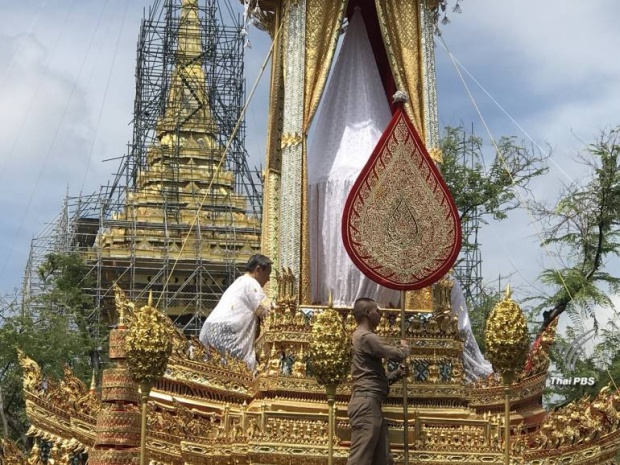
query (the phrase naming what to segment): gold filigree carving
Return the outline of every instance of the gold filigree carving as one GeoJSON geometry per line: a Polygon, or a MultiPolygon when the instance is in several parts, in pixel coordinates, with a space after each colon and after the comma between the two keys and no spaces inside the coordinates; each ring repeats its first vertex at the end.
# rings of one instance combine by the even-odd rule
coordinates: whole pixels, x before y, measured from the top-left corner
{"type": "Polygon", "coordinates": [[[38,364],[27,356],[21,349],[17,349],[18,359],[23,373],[22,377],[23,387],[25,391],[36,393],[40,391],[42,386],[41,385],[43,380],[40,368],[38,364]]]}
{"type": "Polygon", "coordinates": [[[152,306],[149,298],[149,304],[143,307],[136,313],[135,320],[130,326],[126,337],[128,368],[135,381],[140,384],[154,384],[163,374],[173,348],[172,339],[173,328],[169,318],[152,306]]]}
{"type": "Polygon", "coordinates": [[[312,330],[312,342],[310,346],[310,357],[313,376],[317,379],[318,383],[327,386],[340,384],[346,379],[350,370],[351,356],[351,349],[350,337],[345,330],[343,321],[339,313],[332,308],[328,308],[316,314],[312,330]]]}
{"type": "Polygon", "coordinates": [[[400,114],[390,127],[375,159],[366,166],[365,177],[357,180],[350,193],[345,211],[347,221],[344,239],[350,253],[367,274],[371,273],[376,281],[391,285],[404,286],[427,282],[450,263],[460,245],[458,219],[451,200],[430,160],[425,157],[404,115],[400,114]]]}
{"type": "Polygon", "coordinates": [[[515,377],[523,368],[529,347],[529,340],[526,320],[519,306],[511,297],[509,288],[507,288],[505,298],[494,307],[486,323],[485,336],[486,356],[507,383],[511,383],[515,377]]]}
{"type": "Polygon", "coordinates": [[[290,134],[286,133],[288,134],[283,134],[281,140],[281,148],[289,147],[299,145],[302,143],[303,139],[302,135],[298,133],[290,134]]]}

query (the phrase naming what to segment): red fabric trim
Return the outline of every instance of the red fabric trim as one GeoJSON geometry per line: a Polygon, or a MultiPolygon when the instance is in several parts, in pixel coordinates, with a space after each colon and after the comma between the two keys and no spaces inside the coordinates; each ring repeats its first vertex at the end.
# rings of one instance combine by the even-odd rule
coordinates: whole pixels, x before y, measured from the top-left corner
{"type": "Polygon", "coordinates": [[[396,86],[389,62],[380,27],[376,10],[375,0],[350,0],[348,4],[346,15],[349,19],[352,17],[355,7],[359,5],[365,24],[367,33],[373,52],[378,69],[381,78],[388,103],[389,103],[392,114],[396,112],[397,106],[392,102],[392,97],[396,91],[396,86]]]}
{"type": "Polygon", "coordinates": [[[392,289],[402,290],[421,289],[441,279],[449,270],[456,260],[460,251],[462,236],[459,214],[450,192],[439,171],[432,160],[413,125],[403,110],[399,108],[394,115],[357,179],[353,185],[345,203],[341,232],[344,245],[351,259],[362,272],[368,277],[379,284],[392,289]],[[379,275],[375,270],[380,271],[382,267],[372,266],[368,261],[375,258],[360,256],[351,235],[356,229],[353,221],[360,216],[354,209],[354,203],[371,178],[375,171],[375,166],[383,166],[382,158],[386,144],[389,140],[395,125],[401,118],[405,121],[416,145],[424,160],[433,174],[434,179],[428,179],[430,185],[435,185],[434,192],[440,191],[445,195],[440,198],[448,202],[449,215],[445,220],[455,225],[454,240],[447,258],[435,269],[426,274],[421,280],[404,284],[391,279],[390,276],[379,275]]]}

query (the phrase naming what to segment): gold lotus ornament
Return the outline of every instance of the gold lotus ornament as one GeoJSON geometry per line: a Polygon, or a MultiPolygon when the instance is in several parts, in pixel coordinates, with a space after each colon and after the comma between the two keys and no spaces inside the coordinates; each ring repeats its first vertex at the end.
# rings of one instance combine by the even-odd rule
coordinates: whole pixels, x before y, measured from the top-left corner
{"type": "Polygon", "coordinates": [[[140,465],[145,465],[146,439],[146,427],[147,405],[150,391],[154,383],[163,376],[173,347],[173,328],[168,317],[152,306],[152,295],[149,295],[148,304],[135,313],[135,317],[129,326],[127,335],[125,340],[129,372],[134,381],[140,385],[142,413],[140,465]]]}
{"type": "Polygon", "coordinates": [[[142,386],[146,384],[151,386],[164,374],[172,348],[172,328],[169,318],[152,306],[152,297],[149,297],[149,303],[141,308],[136,312],[134,321],[130,324],[126,340],[127,358],[129,371],[133,379],[142,386]]]}
{"type": "Polygon", "coordinates": [[[350,370],[351,358],[351,346],[350,337],[346,331],[344,322],[339,313],[332,308],[332,297],[330,291],[328,308],[317,314],[314,319],[310,349],[310,357],[313,373],[319,384],[325,386],[328,404],[328,465],[333,465],[333,436],[335,427],[334,412],[337,385],[345,380],[350,370]]]}
{"type": "Polygon", "coordinates": [[[505,384],[511,384],[516,376],[523,368],[529,347],[529,339],[526,320],[520,307],[511,297],[510,287],[507,287],[505,298],[494,307],[487,321],[485,332],[486,356],[503,379],[505,384]]]}
{"type": "Polygon", "coordinates": [[[312,342],[310,348],[310,357],[313,373],[319,384],[327,386],[339,384],[346,379],[350,370],[351,357],[350,348],[350,338],[345,329],[342,319],[337,311],[332,308],[327,308],[316,315],[312,331],[312,342]]]}
{"type": "Polygon", "coordinates": [[[485,332],[486,356],[493,366],[495,370],[501,374],[504,385],[504,463],[507,465],[511,464],[510,427],[511,422],[510,411],[510,386],[514,381],[517,374],[522,371],[529,350],[529,340],[526,320],[520,307],[511,297],[510,287],[507,285],[505,298],[494,307],[487,321],[485,332]]]}

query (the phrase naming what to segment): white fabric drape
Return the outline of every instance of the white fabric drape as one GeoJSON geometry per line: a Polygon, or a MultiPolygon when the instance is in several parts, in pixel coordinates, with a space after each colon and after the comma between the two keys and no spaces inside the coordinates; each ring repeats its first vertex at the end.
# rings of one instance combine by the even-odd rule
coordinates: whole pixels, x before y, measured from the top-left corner
{"type": "Polygon", "coordinates": [[[454,277],[451,277],[453,281],[453,287],[451,293],[451,305],[453,314],[458,315],[458,328],[463,336],[464,342],[463,364],[466,380],[472,382],[480,378],[484,378],[491,374],[493,370],[491,363],[486,360],[480,350],[473,333],[469,316],[466,300],[460,284],[454,277]]]}
{"type": "Polygon", "coordinates": [[[391,115],[375,60],[360,11],[356,11],[351,19],[321,105],[309,143],[308,159],[309,213],[312,278],[312,298],[314,302],[326,303],[330,288],[333,292],[334,305],[351,305],[357,297],[372,297],[381,305],[399,305],[399,292],[382,287],[365,277],[351,261],[344,247],[341,236],[342,212],[350,189],[373,150],[390,119],[391,115]]]}

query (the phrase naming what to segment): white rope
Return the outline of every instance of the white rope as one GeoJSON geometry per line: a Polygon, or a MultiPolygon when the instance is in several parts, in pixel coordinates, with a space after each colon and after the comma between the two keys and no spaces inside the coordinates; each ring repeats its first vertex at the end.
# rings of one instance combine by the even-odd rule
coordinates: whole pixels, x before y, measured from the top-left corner
{"type": "MultiPolygon", "coordinates": [[[[506,167],[506,171],[510,178],[513,185],[516,187],[516,184],[503,154],[498,146],[492,133],[475,100],[471,91],[460,70],[456,59],[449,49],[442,36],[439,36],[439,41],[450,58],[455,69],[490,139],[502,164],[506,167]]],[[[540,242],[545,254],[552,261],[552,267],[559,277],[566,291],[571,299],[574,299],[562,275],[558,270],[557,263],[554,256],[545,244],[543,235],[538,228],[532,213],[529,208],[528,204],[522,196],[519,190],[515,188],[515,192],[524,208],[535,230],[537,238],[540,242]]],[[[492,100],[499,106],[495,99],[492,100]]],[[[510,119],[514,122],[514,118],[510,119]]]]}
{"type": "MultiPolygon", "coordinates": [[[[491,100],[527,138],[529,140],[543,153],[547,155],[551,155],[549,151],[543,149],[538,143],[504,108],[487,90],[468,70],[460,61],[449,52],[442,37],[441,42],[445,50],[453,60],[470,78],[491,100]]],[[[574,184],[574,180],[553,158],[548,157],[551,161],[566,178],[574,184]]]]}

